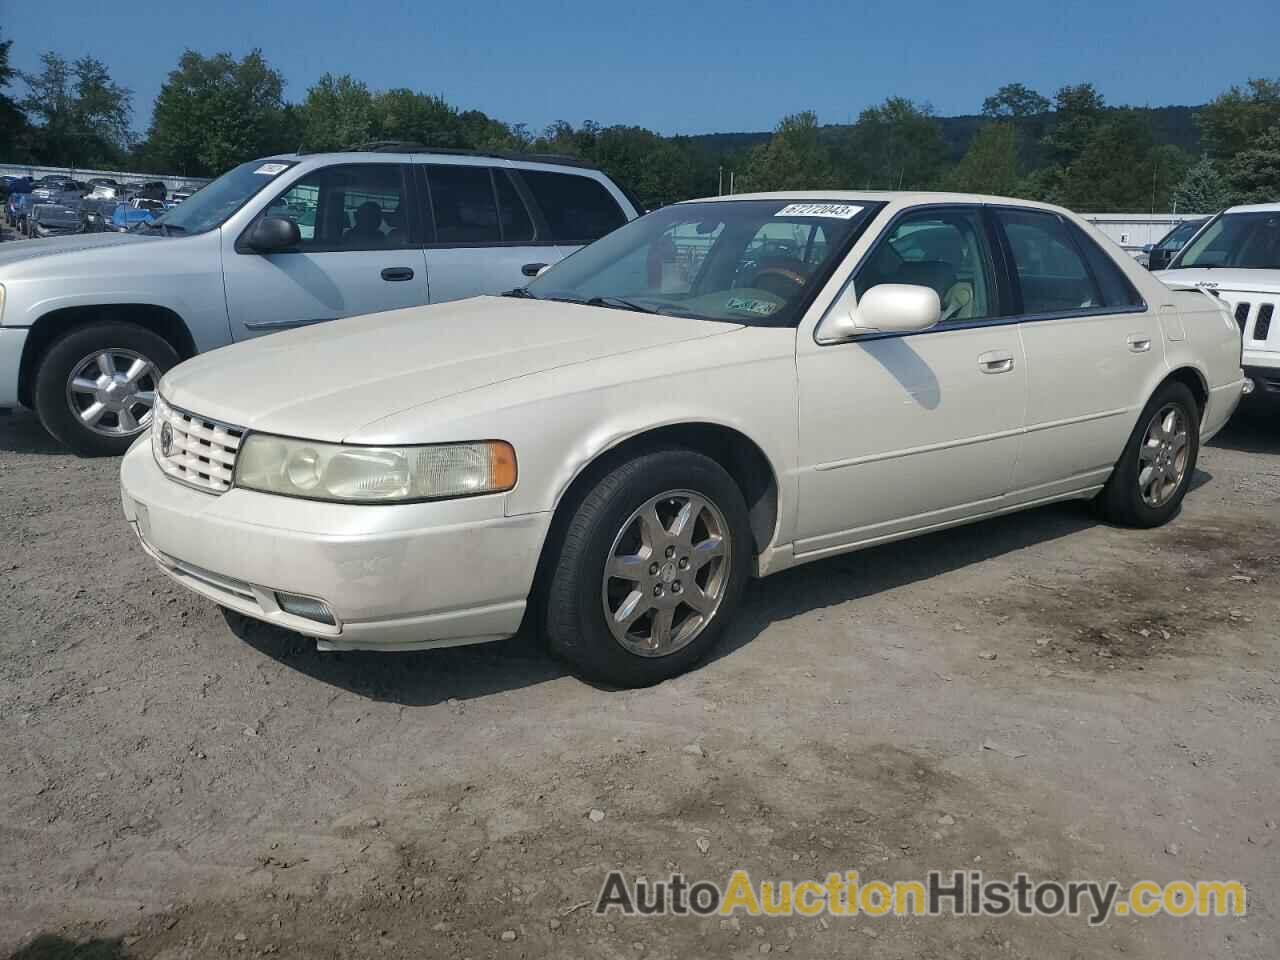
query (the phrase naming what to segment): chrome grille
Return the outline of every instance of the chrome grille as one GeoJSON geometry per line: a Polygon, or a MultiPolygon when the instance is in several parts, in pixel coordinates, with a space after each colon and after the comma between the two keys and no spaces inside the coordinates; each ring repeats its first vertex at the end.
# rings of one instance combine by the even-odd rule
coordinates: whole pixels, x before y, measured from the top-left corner
{"type": "Polygon", "coordinates": [[[158,465],[171,478],[210,493],[220,494],[231,489],[238,450],[245,431],[241,428],[206,419],[171,406],[157,396],[151,435],[152,450],[158,465]]]}

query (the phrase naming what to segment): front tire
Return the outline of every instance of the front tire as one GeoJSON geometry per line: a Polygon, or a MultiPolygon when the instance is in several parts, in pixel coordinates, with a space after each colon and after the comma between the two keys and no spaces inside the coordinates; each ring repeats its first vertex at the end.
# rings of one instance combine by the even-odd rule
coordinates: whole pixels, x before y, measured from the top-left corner
{"type": "Polygon", "coordinates": [[[1140,416],[1123,454],[1096,503],[1104,519],[1120,525],[1147,528],[1163,525],[1177,512],[1189,487],[1198,457],[1200,426],[1200,410],[1193,394],[1185,384],[1173,380],[1162,385],[1151,398],[1140,416]]]}
{"type": "Polygon", "coordinates": [[[137,436],[150,426],[156,391],[162,375],[180,360],[174,347],[158,335],[134,324],[106,321],[77,329],[55,341],[39,363],[34,386],[34,407],[44,429],[78,454],[85,457],[122,455],[137,436]]]}
{"type": "Polygon", "coordinates": [[[740,605],[753,553],[748,514],[740,489],[716,461],[688,449],[665,449],[640,455],[605,474],[579,503],[562,536],[546,587],[544,627],[552,650],[583,675],[622,687],[646,686],[683,673],[707,655],[740,605]]]}

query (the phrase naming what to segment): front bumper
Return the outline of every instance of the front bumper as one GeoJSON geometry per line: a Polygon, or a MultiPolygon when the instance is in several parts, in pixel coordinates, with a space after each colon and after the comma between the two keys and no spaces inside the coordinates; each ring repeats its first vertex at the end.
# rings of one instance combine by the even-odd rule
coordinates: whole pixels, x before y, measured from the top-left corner
{"type": "Polygon", "coordinates": [[[19,373],[23,351],[29,332],[27,328],[8,328],[0,327],[0,409],[12,407],[18,404],[18,395],[19,373]]]}
{"type": "Polygon", "coordinates": [[[1244,368],[1245,377],[1253,382],[1253,390],[1242,399],[1242,406],[1255,408],[1280,405],[1280,355],[1273,355],[1277,361],[1275,365],[1259,365],[1251,360],[1260,359],[1255,357],[1246,356],[1244,368]]]}
{"type": "Polygon", "coordinates": [[[387,506],[334,504],[280,497],[237,488],[215,497],[167,478],[154,461],[147,433],[129,449],[120,468],[124,515],[162,570],[182,586],[239,612],[316,638],[321,649],[416,649],[495,640],[515,633],[523,616],[540,550],[550,522],[550,513],[505,517],[503,496],[387,506]],[[275,597],[276,590],[323,600],[336,617],[332,626],[281,611],[275,597]]]}

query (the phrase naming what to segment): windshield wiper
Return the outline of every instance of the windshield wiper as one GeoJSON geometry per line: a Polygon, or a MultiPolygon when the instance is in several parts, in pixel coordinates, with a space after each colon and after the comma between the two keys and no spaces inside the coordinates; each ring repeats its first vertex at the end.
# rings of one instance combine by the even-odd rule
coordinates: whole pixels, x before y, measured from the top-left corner
{"type": "Polygon", "coordinates": [[[582,301],[585,305],[624,309],[650,314],[657,314],[658,310],[645,307],[623,298],[598,296],[582,301]]]}
{"type": "Polygon", "coordinates": [[[525,288],[521,287],[517,287],[503,292],[500,295],[504,297],[533,299],[541,299],[531,293],[525,288]]]}

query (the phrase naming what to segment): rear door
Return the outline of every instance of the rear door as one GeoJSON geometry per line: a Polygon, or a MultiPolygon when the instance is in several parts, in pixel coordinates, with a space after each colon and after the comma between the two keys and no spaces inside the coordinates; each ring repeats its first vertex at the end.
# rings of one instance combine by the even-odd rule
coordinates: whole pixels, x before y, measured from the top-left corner
{"type": "Polygon", "coordinates": [[[1054,212],[1034,209],[995,207],[993,213],[1007,251],[1027,369],[1028,394],[1025,435],[1017,466],[1015,485],[1021,500],[1039,499],[1102,483],[1116,462],[1147,398],[1145,392],[1164,362],[1163,335],[1157,310],[1150,309],[1116,264],[1082,229],[1054,212]]]}
{"type": "Polygon", "coordinates": [[[242,339],[284,329],[351,316],[425,304],[429,298],[428,280],[409,168],[393,161],[333,165],[305,174],[278,194],[259,216],[282,216],[297,222],[303,241],[293,250],[261,255],[245,246],[239,236],[224,237],[223,259],[227,304],[233,337],[242,339]]]}
{"type": "Polygon", "coordinates": [[[462,162],[447,164],[419,164],[416,172],[427,230],[426,260],[431,277],[431,301],[435,303],[486,294],[496,294],[526,284],[530,278],[522,271],[526,264],[556,262],[560,255],[518,184],[504,167],[462,162]]]}

